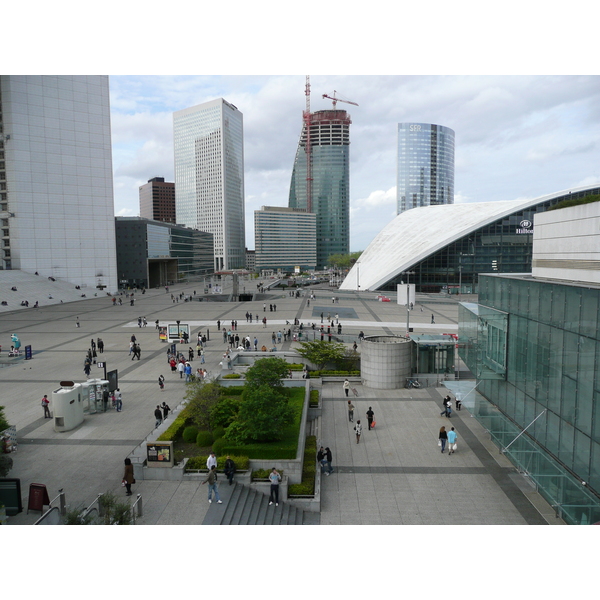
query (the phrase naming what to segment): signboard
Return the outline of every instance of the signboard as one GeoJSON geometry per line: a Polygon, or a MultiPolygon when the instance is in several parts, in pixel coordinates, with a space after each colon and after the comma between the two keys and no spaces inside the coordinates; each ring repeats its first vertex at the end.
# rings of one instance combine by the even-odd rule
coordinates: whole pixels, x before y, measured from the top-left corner
{"type": "Polygon", "coordinates": [[[50,502],[47,490],[45,484],[30,483],[29,496],[27,513],[31,510],[38,510],[43,513],[43,506],[45,505],[49,506],[50,502]]]}
{"type": "Polygon", "coordinates": [[[147,442],[147,467],[172,467],[174,463],[173,441],[169,441],[167,442],[147,442]]]}
{"type": "Polygon", "coordinates": [[[32,359],[32,349],[31,345],[26,345],[25,348],[25,360],[29,360],[32,359]]]}
{"type": "Polygon", "coordinates": [[[115,369],[107,373],[106,377],[108,381],[108,391],[111,392],[115,390],[119,387],[118,380],[118,370],[115,369]]]}
{"type": "Polygon", "coordinates": [[[167,334],[167,327],[161,326],[159,328],[159,340],[163,341],[161,342],[166,342],[168,337],[167,334]]]}

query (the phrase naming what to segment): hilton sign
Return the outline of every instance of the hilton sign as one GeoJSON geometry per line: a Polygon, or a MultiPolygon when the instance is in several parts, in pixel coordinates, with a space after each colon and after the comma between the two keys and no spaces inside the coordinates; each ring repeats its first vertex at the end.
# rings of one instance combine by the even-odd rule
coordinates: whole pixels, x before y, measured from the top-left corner
{"type": "Polygon", "coordinates": [[[533,234],[533,225],[532,221],[525,219],[519,223],[519,227],[516,229],[516,233],[519,234],[533,234]]]}

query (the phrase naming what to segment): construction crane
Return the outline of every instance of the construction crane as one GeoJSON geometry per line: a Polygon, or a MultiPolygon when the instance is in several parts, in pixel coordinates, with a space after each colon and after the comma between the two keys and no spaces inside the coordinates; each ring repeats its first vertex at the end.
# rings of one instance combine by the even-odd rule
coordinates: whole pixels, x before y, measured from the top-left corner
{"type": "Polygon", "coordinates": [[[341,98],[337,98],[336,95],[337,91],[335,90],[334,89],[333,96],[330,96],[326,94],[322,94],[322,98],[327,98],[332,100],[333,102],[333,110],[336,110],[336,105],[338,101],[344,102],[352,105],[359,106],[357,103],[347,100],[345,100],[341,98]]]}

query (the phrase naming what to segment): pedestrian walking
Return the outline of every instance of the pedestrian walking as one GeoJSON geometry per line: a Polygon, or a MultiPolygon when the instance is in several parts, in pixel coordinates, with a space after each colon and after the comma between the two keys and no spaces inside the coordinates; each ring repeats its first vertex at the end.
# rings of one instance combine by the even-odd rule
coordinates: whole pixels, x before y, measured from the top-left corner
{"type": "Polygon", "coordinates": [[[76,327],[79,328],[80,326],[79,317],[76,317],[76,327]]]}
{"type": "Polygon", "coordinates": [[[446,432],[445,425],[440,428],[438,439],[438,444],[441,448],[441,453],[445,453],[444,452],[448,438],[448,433],[446,432]]]}
{"type": "Polygon", "coordinates": [[[51,415],[49,409],[49,400],[46,394],[42,398],[41,402],[44,412],[44,418],[51,418],[51,415]]]}
{"type": "Polygon", "coordinates": [[[84,369],[83,369],[87,377],[89,378],[91,370],[91,361],[87,356],[84,362],[84,369]]]}
{"type": "Polygon", "coordinates": [[[449,454],[451,454],[455,452],[457,448],[457,435],[453,426],[450,431],[449,431],[447,435],[448,441],[449,454]]]}
{"type": "Polygon", "coordinates": [[[155,423],[155,428],[157,428],[162,422],[162,412],[160,408],[157,404],[154,414],[156,420],[155,423]]]}
{"type": "Polygon", "coordinates": [[[158,380],[159,387],[162,392],[164,389],[164,382],[165,380],[163,375],[159,375],[158,380]]]}
{"type": "Polygon", "coordinates": [[[270,494],[269,505],[273,505],[273,500],[275,500],[275,505],[278,506],[279,494],[279,484],[281,480],[281,475],[277,471],[275,467],[273,467],[272,471],[269,475],[270,487],[270,494]]]}
{"type": "Polygon", "coordinates": [[[102,339],[98,337],[97,342],[98,353],[103,353],[104,347],[104,343],[102,339]]]}
{"type": "Polygon", "coordinates": [[[191,381],[192,368],[189,362],[186,362],[184,370],[185,374],[185,382],[187,383],[191,381]]]}
{"type": "Polygon", "coordinates": [[[372,407],[369,407],[369,409],[366,413],[366,414],[368,421],[368,430],[371,430],[373,426],[374,416],[374,412],[372,411],[372,407]]]}
{"type": "Polygon", "coordinates": [[[461,409],[462,404],[461,400],[457,397],[455,397],[455,405],[457,410],[460,411],[461,409]]]}
{"type": "Polygon", "coordinates": [[[324,472],[324,468],[326,459],[325,454],[325,450],[323,446],[321,446],[317,453],[317,462],[319,463],[321,472],[322,473],[324,472]]]}
{"type": "Polygon", "coordinates": [[[178,370],[180,375],[180,379],[182,379],[184,374],[185,369],[185,365],[184,362],[180,361],[179,362],[177,366],[177,370],[178,370]]]}
{"type": "Polygon", "coordinates": [[[213,464],[216,468],[217,464],[217,459],[214,451],[212,451],[208,457],[206,463],[207,469],[210,470],[213,466],[213,464]]]}
{"type": "Polygon", "coordinates": [[[326,447],[325,452],[325,456],[327,472],[325,473],[328,477],[333,471],[332,464],[332,455],[331,451],[329,447],[326,447]]]}
{"type": "Polygon", "coordinates": [[[356,431],[356,436],[357,444],[359,443],[361,434],[362,432],[362,427],[361,422],[359,419],[354,427],[355,433],[356,431]]]}
{"type": "Polygon", "coordinates": [[[163,402],[162,405],[163,416],[163,420],[166,420],[169,413],[171,409],[170,408],[166,402],[163,402]]]}
{"type": "Polygon", "coordinates": [[[122,481],[126,488],[126,495],[128,496],[132,495],[131,485],[136,483],[134,476],[133,466],[130,458],[126,458],[124,461],[125,466],[122,481]]]}
{"type": "Polygon", "coordinates": [[[351,400],[348,400],[348,408],[349,422],[353,422],[354,410],[355,407],[354,406],[351,402],[351,400]]]}
{"type": "Polygon", "coordinates": [[[440,413],[441,417],[443,415],[447,417],[448,418],[450,418],[451,412],[452,411],[451,404],[451,399],[449,395],[448,395],[444,398],[443,402],[444,410],[440,413]]]}
{"type": "Polygon", "coordinates": [[[234,475],[236,468],[235,462],[231,459],[229,455],[228,455],[225,462],[224,467],[224,472],[229,482],[229,485],[232,485],[233,481],[234,475]]]}
{"type": "Polygon", "coordinates": [[[216,465],[212,465],[210,469],[207,478],[201,484],[209,483],[208,494],[208,502],[212,504],[212,492],[214,491],[215,498],[218,503],[222,503],[218,492],[217,485],[217,478],[216,465]]]}
{"type": "Polygon", "coordinates": [[[433,313],[431,316],[431,323],[434,324],[435,324],[435,319],[433,313]]]}
{"type": "Polygon", "coordinates": [[[121,393],[119,388],[117,388],[114,393],[115,398],[116,410],[117,412],[121,412],[122,408],[122,393],[121,393]]]}
{"type": "Polygon", "coordinates": [[[347,397],[349,396],[350,384],[348,379],[346,378],[344,382],[343,383],[343,389],[345,393],[346,398],[347,397]]]}
{"type": "Polygon", "coordinates": [[[176,372],[178,367],[177,364],[175,357],[171,357],[169,361],[169,364],[171,368],[171,372],[176,372]]]}

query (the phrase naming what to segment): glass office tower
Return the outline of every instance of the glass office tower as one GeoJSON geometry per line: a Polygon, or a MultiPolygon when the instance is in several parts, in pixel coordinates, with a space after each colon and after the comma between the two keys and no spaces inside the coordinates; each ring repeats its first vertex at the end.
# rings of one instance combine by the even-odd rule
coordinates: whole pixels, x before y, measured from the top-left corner
{"type": "Polygon", "coordinates": [[[245,265],[244,182],[243,125],[243,114],[233,105],[220,98],[200,105],[175,112],[173,116],[174,138],[176,213],[177,223],[214,234],[215,270],[243,269],[245,265]]]}
{"type": "Polygon", "coordinates": [[[324,110],[311,113],[310,138],[311,172],[311,207],[308,206],[307,177],[307,156],[306,151],[308,135],[306,121],[303,127],[294,164],[290,187],[289,208],[301,208],[316,214],[316,235],[317,269],[326,267],[329,256],[333,254],[347,254],[349,250],[349,130],[351,119],[345,110],[324,110]]]}
{"type": "Polygon", "coordinates": [[[455,134],[452,129],[440,125],[421,123],[398,123],[397,202],[397,214],[416,207],[454,203],[454,172],[455,134]]]}

